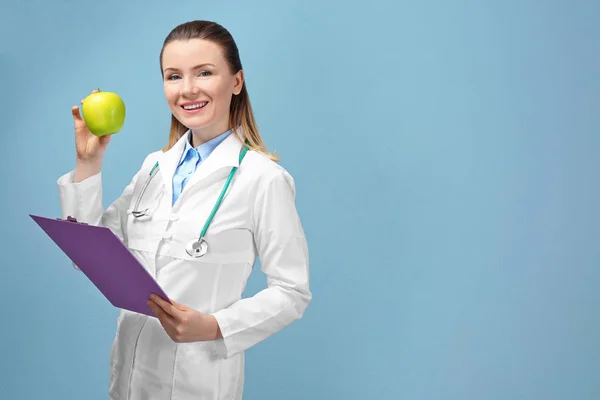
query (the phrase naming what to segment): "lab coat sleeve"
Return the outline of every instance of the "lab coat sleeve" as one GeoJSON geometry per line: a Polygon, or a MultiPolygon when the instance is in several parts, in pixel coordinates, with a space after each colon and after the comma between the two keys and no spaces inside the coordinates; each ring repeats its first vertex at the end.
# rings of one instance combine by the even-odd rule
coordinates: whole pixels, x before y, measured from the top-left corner
{"type": "Polygon", "coordinates": [[[291,176],[284,170],[278,170],[276,174],[267,179],[266,184],[261,184],[254,208],[253,224],[254,235],[262,270],[267,275],[267,287],[252,297],[240,300],[228,307],[213,314],[218,323],[223,337],[216,341],[217,354],[225,358],[247,349],[279,331],[296,320],[300,319],[312,298],[312,294],[309,287],[309,257],[307,243],[295,204],[295,185],[291,176]]]}
{"type": "MultiPolygon", "coordinates": [[[[129,205],[134,186],[139,172],[135,175],[119,197],[104,211],[102,201],[102,174],[101,172],[80,182],[74,183],[75,170],[74,170],[62,176],[57,180],[60,204],[62,213],[62,218],[65,219],[69,216],[76,218],[78,222],[83,222],[91,225],[108,227],[117,236],[125,243],[127,242],[126,227],[127,210],[129,205]]],[[[73,265],[77,270],[78,268],[74,263],[73,265]]]]}

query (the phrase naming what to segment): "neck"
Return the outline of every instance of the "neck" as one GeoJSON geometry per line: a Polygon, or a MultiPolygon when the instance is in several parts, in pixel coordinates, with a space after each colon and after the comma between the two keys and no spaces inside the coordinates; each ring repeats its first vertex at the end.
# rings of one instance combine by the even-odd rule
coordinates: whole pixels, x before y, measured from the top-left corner
{"type": "Polygon", "coordinates": [[[226,132],[229,128],[221,128],[219,129],[210,129],[196,130],[192,129],[190,137],[190,143],[193,147],[197,147],[226,132]]]}

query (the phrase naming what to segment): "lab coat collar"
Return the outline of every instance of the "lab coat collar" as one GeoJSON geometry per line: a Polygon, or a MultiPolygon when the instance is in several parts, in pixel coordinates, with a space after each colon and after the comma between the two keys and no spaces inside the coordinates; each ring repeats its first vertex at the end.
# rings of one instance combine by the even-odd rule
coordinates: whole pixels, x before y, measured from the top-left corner
{"type": "Polygon", "coordinates": [[[185,145],[178,164],[178,168],[184,161],[187,153],[192,152],[196,152],[199,158],[203,161],[208,158],[208,157],[217,146],[231,134],[232,130],[230,129],[225,132],[194,148],[190,143],[190,138],[191,132],[189,135],[186,131],[186,135],[185,145]]]}
{"type": "MultiPolygon", "coordinates": [[[[239,167],[239,156],[242,145],[242,140],[234,130],[214,149],[208,158],[201,163],[186,185],[182,194],[190,187],[209,176],[213,173],[223,168],[239,167]]],[[[173,189],[172,182],[173,177],[182,155],[186,143],[191,132],[188,130],[175,144],[173,147],[161,155],[159,159],[159,164],[166,191],[170,197],[167,198],[172,198],[173,189]]],[[[237,132],[241,131],[238,127],[237,132]]]]}

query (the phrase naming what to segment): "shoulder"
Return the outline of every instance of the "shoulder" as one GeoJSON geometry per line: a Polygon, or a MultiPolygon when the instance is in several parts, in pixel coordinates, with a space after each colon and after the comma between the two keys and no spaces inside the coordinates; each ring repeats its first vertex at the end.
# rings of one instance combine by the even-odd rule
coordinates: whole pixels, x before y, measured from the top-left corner
{"type": "Polygon", "coordinates": [[[162,150],[159,150],[152,152],[146,156],[142,164],[142,168],[145,168],[149,166],[149,164],[151,168],[159,159],[163,153],[163,151],[162,150]]]}
{"type": "Polygon", "coordinates": [[[145,156],[138,170],[138,174],[143,173],[149,172],[154,166],[158,161],[163,153],[161,150],[160,150],[149,153],[145,156]]]}
{"type": "Polygon", "coordinates": [[[135,174],[133,179],[134,181],[138,180],[140,176],[143,176],[149,173],[153,168],[160,158],[161,154],[164,153],[160,150],[149,153],[145,156],[143,156],[142,161],[137,170],[135,174]]]}
{"type": "Polygon", "coordinates": [[[248,151],[240,167],[240,172],[244,174],[245,178],[250,180],[259,192],[264,192],[270,188],[273,189],[278,188],[291,190],[295,195],[295,182],[291,173],[278,163],[272,160],[265,155],[255,151],[248,151]]]}

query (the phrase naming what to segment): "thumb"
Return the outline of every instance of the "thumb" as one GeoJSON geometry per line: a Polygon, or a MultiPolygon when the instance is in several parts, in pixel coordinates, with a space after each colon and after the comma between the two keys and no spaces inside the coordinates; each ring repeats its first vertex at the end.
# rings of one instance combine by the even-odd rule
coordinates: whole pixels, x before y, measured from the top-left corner
{"type": "Polygon", "coordinates": [[[172,299],[170,299],[171,303],[177,308],[182,311],[188,311],[189,309],[190,308],[172,299]]]}
{"type": "Polygon", "coordinates": [[[170,299],[170,302],[175,306],[179,308],[183,307],[181,306],[183,305],[179,303],[172,299],[170,299]]]}
{"type": "Polygon", "coordinates": [[[79,107],[77,106],[73,106],[72,109],[72,114],[74,118],[74,120],[79,121],[83,120],[82,119],[82,118],[79,111],[79,107]]]}

